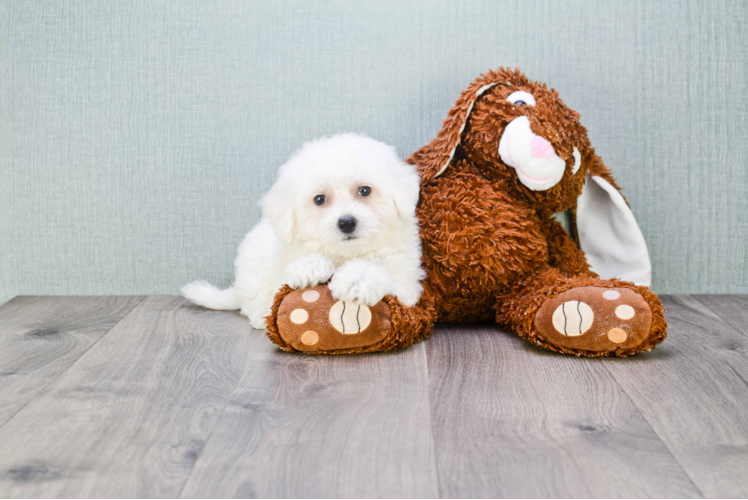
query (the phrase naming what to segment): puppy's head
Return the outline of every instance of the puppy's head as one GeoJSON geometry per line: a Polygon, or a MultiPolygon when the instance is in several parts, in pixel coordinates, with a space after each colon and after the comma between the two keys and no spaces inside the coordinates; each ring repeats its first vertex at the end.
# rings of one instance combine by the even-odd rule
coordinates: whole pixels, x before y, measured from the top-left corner
{"type": "Polygon", "coordinates": [[[392,147],[367,137],[354,134],[342,134],[308,143],[280,168],[278,180],[262,200],[263,213],[269,220],[280,240],[305,246],[305,251],[316,251],[343,256],[351,256],[374,248],[386,241],[389,232],[401,227],[403,220],[415,217],[415,208],[419,194],[419,177],[415,168],[401,161],[392,147]]]}

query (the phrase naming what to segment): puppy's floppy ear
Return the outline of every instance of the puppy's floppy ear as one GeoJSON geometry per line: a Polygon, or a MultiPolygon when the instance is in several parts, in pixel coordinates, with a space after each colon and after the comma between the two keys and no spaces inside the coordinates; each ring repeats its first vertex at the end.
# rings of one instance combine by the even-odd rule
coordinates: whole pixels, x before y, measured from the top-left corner
{"type": "MultiPolygon", "coordinates": [[[[497,72],[493,72],[483,75],[471,84],[461,95],[457,100],[454,107],[449,111],[448,117],[443,123],[443,127],[434,139],[428,144],[411,155],[406,161],[417,166],[421,179],[422,185],[426,185],[445,171],[452,161],[456,149],[460,142],[461,135],[464,130],[473,107],[480,96],[497,85],[512,85],[507,81],[511,72],[502,68],[497,72]]],[[[518,74],[518,70],[514,72],[518,74]]]]}
{"type": "Polygon", "coordinates": [[[292,241],[296,222],[294,203],[294,194],[292,189],[288,182],[281,177],[262,198],[260,203],[262,208],[263,215],[267,217],[277,237],[284,243],[289,243],[292,241]]]}
{"type": "Polygon", "coordinates": [[[420,194],[420,178],[417,171],[411,166],[397,159],[398,165],[392,170],[397,173],[394,176],[391,189],[389,194],[393,201],[399,217],[406,217],[414,215],[420,194]]]}
{"type": "Polygon", "coordinates": [[[610,172],[596,155],[592,155],[592,163],[588,171],[582,193],[577,200],[576,215],[576,228],[578,235],[580,248],[584,251],[592,270],[603,279],[619,278],[643,286],[649,286],[651,282],[651,265],[646,242],[632,212],[610,172]]]}

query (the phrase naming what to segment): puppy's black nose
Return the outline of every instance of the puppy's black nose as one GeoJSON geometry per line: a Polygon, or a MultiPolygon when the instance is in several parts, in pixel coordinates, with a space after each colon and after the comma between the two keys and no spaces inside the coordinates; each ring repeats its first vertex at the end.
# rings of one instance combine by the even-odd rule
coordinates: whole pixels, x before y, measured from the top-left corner
{"type": "Polygon", "coordinates": [[[344,216],[339,219],[337,224],[341,232],[348,234],[352,233],[355,230],[357,222],[356,218],[352,216],[344,216]]]}

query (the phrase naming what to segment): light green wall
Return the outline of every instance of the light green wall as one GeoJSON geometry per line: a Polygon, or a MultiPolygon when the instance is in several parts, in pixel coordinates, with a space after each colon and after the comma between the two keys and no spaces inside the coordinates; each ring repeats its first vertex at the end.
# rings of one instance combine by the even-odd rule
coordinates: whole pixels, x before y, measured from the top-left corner
{"type": "Polygon", "coordinates": [[[483,70],[500,66],[521,67],[530,77],[550,83],[570,106],[580,112],[595,147],[620,180],[651,248],[655,290],[664,293],[747,292],[748,166],[746,63],[748,56],[748,8],[743,1],[624,2],[584,1],[287,2],[108,0],[41,2],[21,0],[0,2],[0,265],[0,303],[17,294],[175,294],[182,283],[201,276],[222,285],[230,284],[236,244],[258,218],[257,197],[271,185],[276,167],[306,140],[340,131],[359,131],[395,145],[403,157],[431,139],[460,91],[483,70]]]}

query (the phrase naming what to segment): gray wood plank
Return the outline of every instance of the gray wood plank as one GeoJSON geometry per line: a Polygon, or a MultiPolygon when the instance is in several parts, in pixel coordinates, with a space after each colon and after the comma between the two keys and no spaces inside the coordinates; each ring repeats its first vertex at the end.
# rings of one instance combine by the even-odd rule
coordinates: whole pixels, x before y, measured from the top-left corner
{"type": "Polygon", "coordinates": [[[694,295],[693,298],[698,302],[706,306],[709,310],[723,321],[731,326],[738,332],[748,336],[748,295],[694,295]]]}
{"type": "Polygon", "coordinates": [[[440,489],[443,497],[699,497],[700,493],[637,409],[605,368],[608,360],[571,357],[542,350],[515,336],[491,326],[440,325],[426,345],[429,363],[431,412],[440,489]]]}
{"type": "Polygon", "coordinates": [[[221,420],[200,458],[182,496],[190,497],[438,497],[429,414],[426,363],[423,343],[392,353],[351,356],[319,356],[283,353],[268,342],[256,344],[246,371],[221,420]]]}
{"type": "Polygon", "coordinates": [[[0,427],[31,400],[49,383],[72,364],[141,301],[144,297],[17,297],[0,307],[0,427]]]}
{"type": "Polygon", "coordinates": [[[64,373],[0,429],[0,495],[14,497],[177,497],[245,367],[252,339],[262,334],[251,329],[246,319],[234,313],[209,312],[186,304],[182,298],[148,297],[64,373]]]}
{"type": "Polygon", "coordinates": [[[656,351],[628,360],[617,360],[605,365],[631,398],[701,491],[708,497],[748,497],[748,340],[743,332],[738,332],[702,303],[689,296],[663,297],[669,327],[669,337],[656,351]]]}

